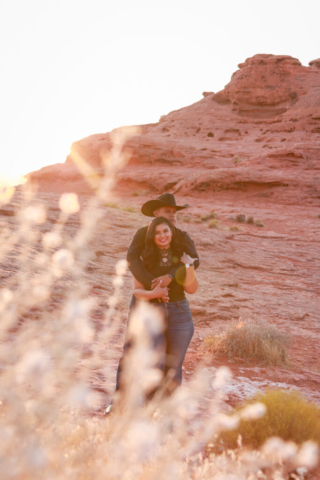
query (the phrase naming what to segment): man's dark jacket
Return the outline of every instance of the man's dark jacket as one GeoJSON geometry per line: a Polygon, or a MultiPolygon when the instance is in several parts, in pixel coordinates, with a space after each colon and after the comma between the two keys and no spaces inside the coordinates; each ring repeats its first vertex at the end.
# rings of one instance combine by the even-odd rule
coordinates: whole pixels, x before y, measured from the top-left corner
{"type": "MultiPolygon", "coordinates": [[[[141,257],[142,252],[145,246],[145,240],[148,226],[146,226],[139,229],[135,234],[127,253],[127,259],[130,271],[137,280],[148,288],[151,288],[151,281],[155,278],[145,267],[141,257]]],[[[183,247],[185,252],[192,258],[199,258],[194,242],[186,232],[175,227],[176,233],[180,242],[183,247]]],[[[183,268],[185,271],[185,267],[175,266],[174,265],[170,273],[174,279],[177,270],[183,268]]],[[[193,263],[196,270],[200,263],[198,260],[193,263]]]]}

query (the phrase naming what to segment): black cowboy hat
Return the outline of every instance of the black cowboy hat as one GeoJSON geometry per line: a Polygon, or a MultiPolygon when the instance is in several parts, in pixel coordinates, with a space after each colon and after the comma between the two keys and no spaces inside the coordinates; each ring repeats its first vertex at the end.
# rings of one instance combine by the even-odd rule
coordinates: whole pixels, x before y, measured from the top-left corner
{"type": "Polygon", "coordinates": [[[170,207],[175,207],[177,211],[180,210],[190,207],[189,206],[188,204],[181,206],[176,205],[176,201],[174,195],[170,193],[166,193],[161,195],[155,200],[152,200],[148,201],[142,205],[141,210],[141,211],[145,216],[154,217],[154,213],[153,213],[156,209],[169,206],[170,207]]]}

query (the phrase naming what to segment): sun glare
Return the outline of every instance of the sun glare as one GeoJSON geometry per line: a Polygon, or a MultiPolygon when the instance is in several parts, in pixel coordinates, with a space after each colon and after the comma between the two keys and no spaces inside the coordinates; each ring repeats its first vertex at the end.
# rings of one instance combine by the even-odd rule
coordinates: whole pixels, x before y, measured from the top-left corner
{"type": "Polygon", "coordinates": [[[24,184],[28,180],[23,175],[12,173],[14,172],[4,172],[0,171],[0,189],[24,184]]]}

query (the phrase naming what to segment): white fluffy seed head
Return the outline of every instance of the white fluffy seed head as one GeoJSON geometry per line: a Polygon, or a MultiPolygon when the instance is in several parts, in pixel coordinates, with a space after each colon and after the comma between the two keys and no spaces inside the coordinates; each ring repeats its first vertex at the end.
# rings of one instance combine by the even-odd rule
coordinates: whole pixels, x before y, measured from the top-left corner
{"type": "Polygon", "coordinates": [[[128,265],[126,260],[124,259],[118,261],[115,267],[117,276],[121,276],[125,275],[126,271],[127,271],[127,267],[128,265]]]}
{"type": "Polygon", "coordinates": [[[316,443],[312,441],[308,441],[303,443],[298,454],[297,461],[297,465],[300,466],[306,467],[311,469],[315,467],[318,463],[319,451],[319,449],[316,443]]]}
{"type": "Polygon", "coordinates": [[[60,246],[62,242],[62,240],[61,235],[56,232],[48,232],[43,235],[42,241],[45,248],[56,248],[60,246]]]}
{"type": "Polygon", "coordinates": [[[222,388],[227,384],[232,377],[232,373],[228,367],[221,367],[217,370],[215,378],[213,382],[213,388],[221,389],[222,388]]]}
{"type": "Polygon", "coordinates": [[[266,411],[266,407],[263,403],[259,402],[255,403],[256,404],[246,406],[240,413],[240,415],[241,419],[246,420],[252,420],[261,418],[265,415],[266,411]]]}
{"type": "Polygon", "coordinates": [[[43,205],[39,205],[35,206],[30,206],[22,210],[19,215],[22,222],[31,225],[39,225],[44,223],[46,219],[46,213],[45,209],[43,205]]]}
{"type": "Polygon", "coordinates": [[[74,263],[74,258],[72,252],[66,249],[61,249],[54,253],[54,254],[52,258],[55,266],[63,270],[65,270],[72,267],[74,263]]]}
{"type": "Polygon", "coordinates": [[[64,214],[69,215],[76,213],[80,210],[80,206],[78,200],[78,196],[74,193],[64,193],[60,198],[59,202],[59,206],[61,210],[64,214]]]}

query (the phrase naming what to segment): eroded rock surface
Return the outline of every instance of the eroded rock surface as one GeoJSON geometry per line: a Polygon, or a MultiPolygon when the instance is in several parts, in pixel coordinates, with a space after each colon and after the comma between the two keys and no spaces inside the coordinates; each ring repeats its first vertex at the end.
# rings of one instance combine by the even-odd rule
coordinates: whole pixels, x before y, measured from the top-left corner
{"type": "MultiPolygon", "coordinates": [[[[159,123],[140,126],[140,133],[127,144],[132,153],[130,161],[118,176],[117,190],[120,196],[140,190],[155,193],[171,190],[182,196],[190,195],[208,199],[226,199],[235,197],[239,200],[263,198],[264,203],[298,204],[319,206],[320,196],[319,178],[320,114],[320,72],[318,66],[319,60],[311,61],[309,67],[302,66],[298,60],[288,56],[256,55],[239,65],[239,70],[234,73],[229,84],[219,93],[204,92],[204,98],[197,103],[162,116],[159,123]]],[[[91,192],[90,184],[80,174],[75,162],[75,155],[70,154],[64,164],[47,167],[29,174],[29,178],[39,183],[41,191],[75,191],[79,193],[91,192]]],[[[99,173],[102,166],[102,159],[111,148],[112,133],[93,135],[73,144],[72,149],[99,173]]]]}

